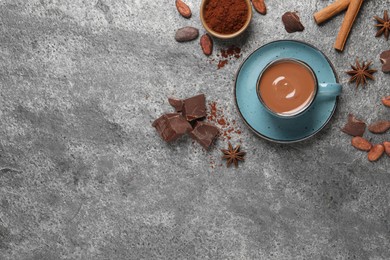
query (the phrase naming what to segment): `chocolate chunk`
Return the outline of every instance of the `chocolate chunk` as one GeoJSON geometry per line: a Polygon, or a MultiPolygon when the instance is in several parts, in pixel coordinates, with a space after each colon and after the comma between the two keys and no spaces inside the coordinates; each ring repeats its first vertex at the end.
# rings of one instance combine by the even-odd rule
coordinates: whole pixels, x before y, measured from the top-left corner
{"type": "Polygon", "coordinates": [[[182,114],[188,121],[192,121],[196,119],[202,118],[206,116],[206,108],[205,95],[203,94],[199,94],[201,95],[194,96],[190,98],[183,100],[182,114]]]}
{"type": "Polygon", "coordinates": [[[181,112],[182,110],[183,105],[183,101],[179,99],[173,98],[168,98],[168,101],[170,105],[174,107],[176,112],[181,112]]]}
{"type": "Polygon", "coordinates": [[[219,133],[219,129],[215,126],[209,123],[201,122],[197,122],[193,131],[188,134],[207,150],[212,144],[215,139],[218,135],[219,133]]]}
{"type": "Polygon", "coordinates": [[[177,113],[169,113],[163,115],[157,119],[153,122],[152,126],[156,128],[157,131],[163,140],[167,142],[170,142],[175,140],[182,136],[188,132],[190,132],[192,129],[191,125],[189,124],[181,114],[177,113]]]}
{"type": "Polygon", "coordinates": [[[348,117],[348,121],[345,125],[341,130],[341,131],[352,136],[363,136],[364,133],[366,128],[366,123],[363,122],[363,121],[356,119],[354,115],[353,114],[349,114],[348,117]]]}
{"type": "Polygon", "coordinates": [[[300,20],[299,16],[294,12],[286,12],[282,17],[282,21],[284,25],[287,32],[289,33],[293,33],[298,31],[302,31],[305,29],[300,20]]]}
{"type": "Polygon", "coordinates": [[[382,72],[386,73],[390,72],[390,50],[389,50],[382,52],[380,55],[380,60],[383,65],[382,66],[382,72]]]}

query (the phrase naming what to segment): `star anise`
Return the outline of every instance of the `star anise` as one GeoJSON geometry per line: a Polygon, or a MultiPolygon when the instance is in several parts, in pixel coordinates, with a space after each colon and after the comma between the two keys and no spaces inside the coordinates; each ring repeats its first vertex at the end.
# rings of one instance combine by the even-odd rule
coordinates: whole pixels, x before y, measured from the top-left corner
{"type": "Polygon", "coordinates": [[[379,29],[376,35],[376,37],[380,37],[383,33],[387,41],[388,40],[390,32],[390,21],[387,10],[385,10],[384,13],[383,18],[377,17],[379,16],[374,16],[374,18],[377,22],[377,24],[375,26],[379,29]]]}
{"type": "Polygon", "coordinates": [[[234,148],[233,147],[229,141],[228,145],[228,149],[227,150],[223,149],[221,149],[224,155],[223,154],[222,159],[226,159],[227,161],[227,167],[230,167],[231,164],[234,163],[235,167],[238,167],[238,163],[239,161],[243,161],[245,160],[244,157],[246,153],[241,151],[240,150],[240,145],[239,145],[234,148]]]}
{"type": "Polygon", "coordinates": [[[377,70],[368,68],[371,66],[372,62],[363,62],[361,66],[357,58],[356,60],[356,64],[355,66],[351,64],[351,67],[353,70],[345,72],[351,76],[349,83],[353,82],[354,80],[356,83],[356,88],[358,88],[360,84],[364,87],[365,86],[363,85],[367,83],[367,79],[375,80],[372,74],[376,72],[377,70]]]}

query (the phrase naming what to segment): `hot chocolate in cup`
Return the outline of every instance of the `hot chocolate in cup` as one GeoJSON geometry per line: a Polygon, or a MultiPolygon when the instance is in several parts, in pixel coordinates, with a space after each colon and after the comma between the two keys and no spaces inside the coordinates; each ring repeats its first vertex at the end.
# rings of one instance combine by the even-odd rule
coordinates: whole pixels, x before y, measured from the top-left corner
{"type": "Polygon", "coordinates": [[[337,83],[319,83],[315,74],[308,64],[302,61],[295,59],[281,59],[273,61],[266,66],[260,74],[257,83],[257,93],[260,101],[267,109],[270,113],[278,117],[287,118],[293,118],[305,113],[319,96],[337,97],[341,92],[341,85],[337,83]]]}

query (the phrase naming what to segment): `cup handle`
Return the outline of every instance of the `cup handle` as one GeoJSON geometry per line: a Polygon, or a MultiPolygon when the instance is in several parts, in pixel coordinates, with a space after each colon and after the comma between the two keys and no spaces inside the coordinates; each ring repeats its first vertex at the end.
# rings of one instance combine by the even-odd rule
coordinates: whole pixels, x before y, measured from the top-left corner
{"type": "Polygon", "coordinates": [[[318,91],[318,95],[325,96],[330,96],[335,97],[340,95],[342,91],[342,87],[341,84],[337,83],[320,83],[319,86],[318,91]]]}

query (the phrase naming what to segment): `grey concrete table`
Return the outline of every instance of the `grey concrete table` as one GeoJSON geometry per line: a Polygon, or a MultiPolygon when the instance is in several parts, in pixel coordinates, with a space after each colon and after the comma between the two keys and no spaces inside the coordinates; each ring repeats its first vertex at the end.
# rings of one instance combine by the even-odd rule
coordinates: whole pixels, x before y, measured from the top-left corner
{"type": "MultiPolygon", "coordinates": [[[[108,0],[85,1],[77,0],[2,0],[0,6],[0,259],[374,259],[390,259],[390,158],[385,157],[376,163],[368,163],[365,154],[350,147],[350,138],[339,130],[351,111],[368,122],[389,117],[389,110],[380,105],[379,98],[389,94],[390,76],[378,71],[375,82],[370,82],[365,89],[355,89],[344,72],[356,58],[374,60],[374,68],[380,68],[379,53],[390,47],[384,38],[375,38],[373,15],[381,15],[390,5],[388,0],[366,0],[343,54],[336,53],[332,47],[343,16],[339,16],[319,28],[313,21],[312,14],[332,1],[308,0],[294,1],[268,0],[268,15],[262,16],[255,13],[250,28],[246,34],[232,42],[216,42],[214,57],[208,58],[202,54],[197,41],[183,44],[173,41],[176,28],[188,25],[196,26],[203,32],[199,19],[199,1],[188,1],[193,11],[193,19],[185,20],[176,13],[174,1],[108,0]],[[322,132],[308,141],[291,145],[274,144],[256,137],[243,123],[234,107],[232,91],[234,74],[244,58],[261,45],[276,39],[297,39],[307,41],[325,52],[336,67],[344,87],[335,116],[322,132]],[[161,141],[150,123],[161,114],[171,109],[166,100],[167,96],[187,97],[200,92],[205,93],[209,101],[217,101],[229,120],[235,120],[243,135],[231,137],[234,145],[241,140],[243,148],[248,152],[246,162],[237,169],[221,167],[220,148],[226,147],[227,141],[220,140],[210,152],[206,152],[188,138],[169,145],[161,141]],[[240,45],[243,56],[218,70],[214,59],[220,49],[232,44],[240,45]],[[297,10],[306,28],[303,33],[287,34],[280,21],[282,13],[297,10]]],[[[387,134],[382,136],[367,135],[374,143],[390,139],[387,134]]]]}

